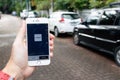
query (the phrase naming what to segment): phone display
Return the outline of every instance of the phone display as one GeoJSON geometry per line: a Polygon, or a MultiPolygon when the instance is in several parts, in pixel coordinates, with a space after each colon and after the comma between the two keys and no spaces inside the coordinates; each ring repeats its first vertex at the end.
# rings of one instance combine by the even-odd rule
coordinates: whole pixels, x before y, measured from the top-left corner
{"type": "Polygon", "coordinates": [[[50,63],[49,60],[50,56],[49,58],[49,37],[48,28],[48,24],[46,23],[40,23],[39,21],[37,22],[29,23],[28,21],[27,26],[27,40],[28,54],[28,61],[30,62],[28,62],[31,66],[34,65],[32,66],[37,65],[35,66],[40,65],[46,65],[50,63]]]}

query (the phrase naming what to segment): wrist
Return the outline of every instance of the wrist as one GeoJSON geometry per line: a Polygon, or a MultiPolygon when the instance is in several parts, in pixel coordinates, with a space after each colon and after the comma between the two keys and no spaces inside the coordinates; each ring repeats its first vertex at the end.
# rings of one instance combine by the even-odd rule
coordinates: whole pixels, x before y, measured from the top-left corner
{"type": "Polygon", "coordinates": [[[23,80],[24,78],[23,73],[22,75],[22,70],[16,65],[13,63],[8,63],[2,71],[7,74],[14,78],[16,79],[14,80],[23,80]]]}

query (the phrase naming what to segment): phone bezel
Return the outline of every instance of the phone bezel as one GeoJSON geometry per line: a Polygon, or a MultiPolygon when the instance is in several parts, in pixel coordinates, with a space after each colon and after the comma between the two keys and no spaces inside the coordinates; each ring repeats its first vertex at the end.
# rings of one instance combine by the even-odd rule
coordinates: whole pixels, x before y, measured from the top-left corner
{"type": "MultiPolygon", "coordinates": [[[[48,24],[48,19],[44,18],[27,18],[26,21],[26,39],[28,42],[27,37],[28,37],[27,34],[27,24],[48,24]]],[[[49,58],[47,59],[43,60],[39,59],[41,60],[28,61],[28,65],[31,66],[36,66],[49,65],[50,63],[50,47],[49,50],[49,56],[48,54],[49,58]]],[[[48,29],[48,42],[49,40],[49,27],[48,29]]],[[[27,46],[28,48],[28,44],[27,42],[27,46]]],[[[48,44],[48,46],[49,46],[49,45],[48,44]]],[[[28,50],[28,49],[27,48],[27,50],[28,50]]],[[[28,57],[29,59],[29,56],[28,57]]]]}

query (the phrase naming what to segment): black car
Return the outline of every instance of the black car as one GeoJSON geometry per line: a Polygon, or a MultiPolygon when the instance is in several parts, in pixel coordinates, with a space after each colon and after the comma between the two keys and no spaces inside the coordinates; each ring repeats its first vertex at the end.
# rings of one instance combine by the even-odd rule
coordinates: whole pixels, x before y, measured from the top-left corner
{"type": "Polygon", "coordinates": [[[109,8],[107,9],[103,9],[92,11],[92,12],[85,21],[75,27],[74,30],[73,38],[74,44],[83,44],[88,46],[99,50],[102,51],[113,54],[115,57],[115,59],[118,65],[120,66],[120,8],[109,8]]]}

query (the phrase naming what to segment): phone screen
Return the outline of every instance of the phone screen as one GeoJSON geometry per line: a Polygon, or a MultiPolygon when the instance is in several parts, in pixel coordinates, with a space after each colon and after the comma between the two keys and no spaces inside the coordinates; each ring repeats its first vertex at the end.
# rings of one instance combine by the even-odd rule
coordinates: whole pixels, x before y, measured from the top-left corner
{"type": "Polygon", "coordinates": [[[48,29],[48,24],[27,24],[27,38],[28,52],[28,61],[41,60],[41,59],[46,60],[44,59],[49,59],[49,38],[48,34],[49,36],[48,29]]]}

